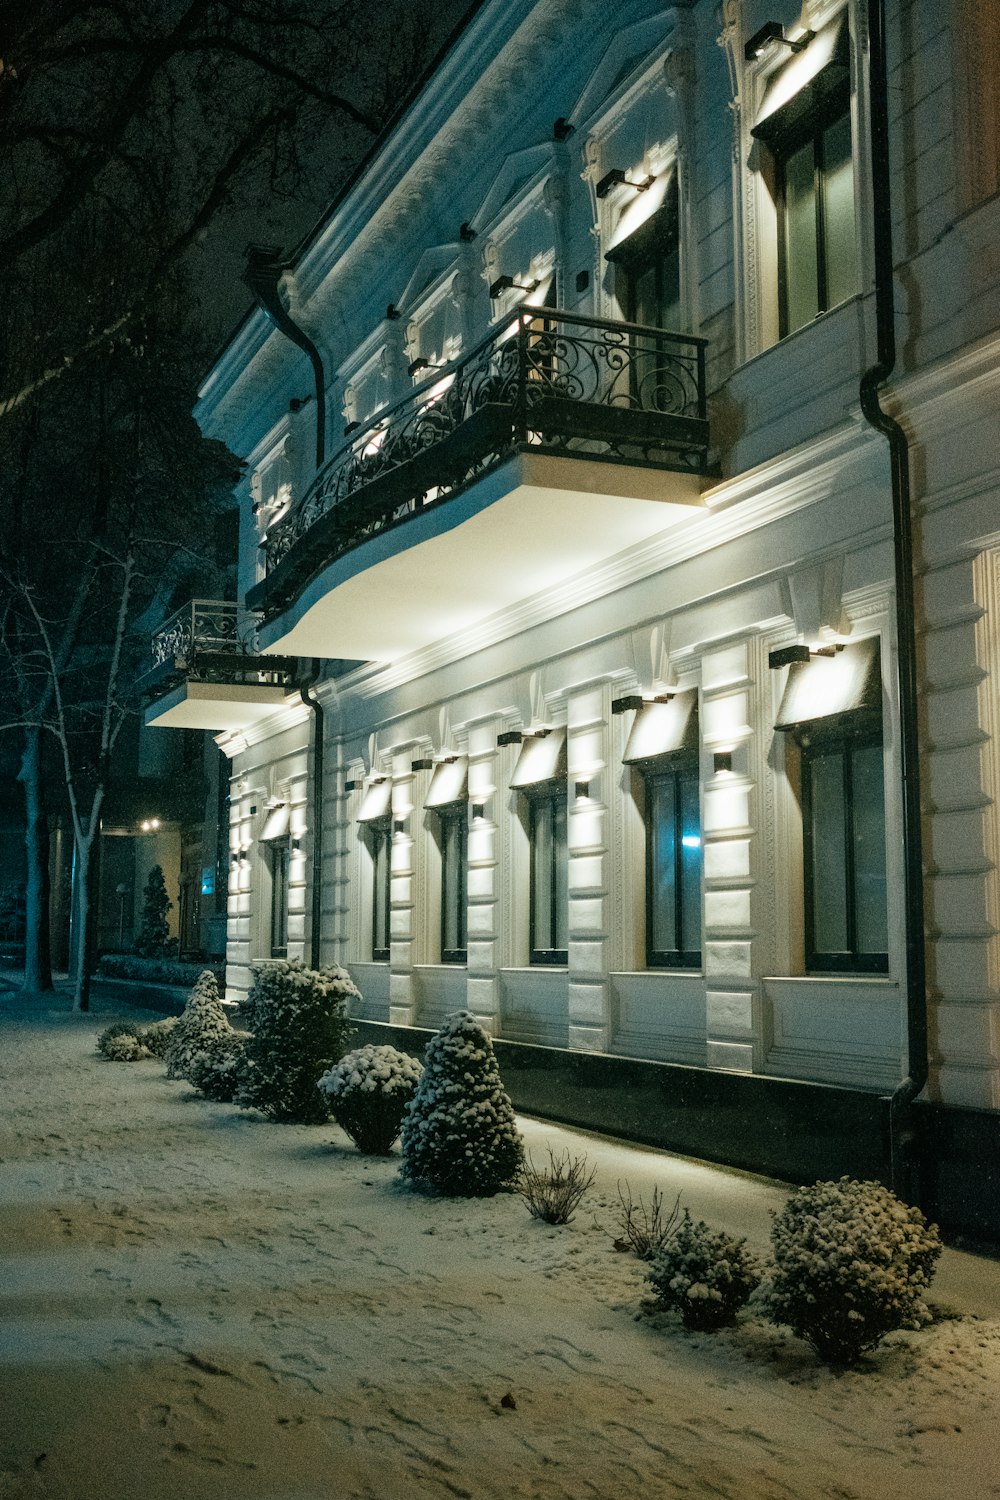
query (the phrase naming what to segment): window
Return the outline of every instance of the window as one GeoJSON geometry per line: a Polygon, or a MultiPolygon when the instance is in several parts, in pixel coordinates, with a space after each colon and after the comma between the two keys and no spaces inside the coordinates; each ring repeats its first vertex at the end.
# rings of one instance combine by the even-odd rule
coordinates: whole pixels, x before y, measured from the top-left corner
{"type": "Polygon", "coordinates": [[[530,898],[530,963],[535,964],[566,964],[568,955],[567,820],[566,786],[561,782],[544,790],[532,789],[529,793],[530,898]]]}
{"type": "Polygon", "coordinates": [[[386,817],[368,821],[366,826],[372,865],[372,959],[386,961],[390,955],[391,869],[392,830],[390,818],[386,817]]]}
{"type": "Polygon", "coordinates": [[[468,757],[464,755],[447,755],[436,763],[424,802],[424,807],[437,813],[439,822],[439,842],[441,861],[441,925],[440,948],[442,963],[464,964],[467,960],[467,925],[468,757]]]}
{"type": "Polygon", "coordinates": [[[566,964],[568,956],[568,865],[566,785],[567,771],[565,728],[539,730],[524,737],[510,786],[525,793],[528,802],[529,868],[529,943],[531,964],[566,964]]]}
{"type": "Polygon", "coordinates": [[[814,120],[806,138],[798,144],[785,141],[776,153],[776,180],[779,229],[778,250],[779,284],[779,332],[782,338],[854,294],[857,285],[854,201],[854,176],[850,117],[846,97],[840,115],[814,120]]]}
{"type": "Polygon", "coordinates": [[[287,958],[288,940],[288,894],[290,849],[286,839],[269,842],[270,871],[271,875],[270,954],[272,958],[287,958]]]}
{"type": "Polygon", "coordinates": [[[686,759],[679,764],[645,772],[646,877],[646,966],[699,968],[701,964],[701,895],[702,849],[698,764],[686,759]]]}
{"type": "Polygon", "coordinates": [[[365,786],[358,818],[371,863],[372,960],[387,961],[390,955],[391,878],[392,821],[391,805],[392,797],[392,780],[376,774],[365,786]]]}
{"type": "Polygon", "coordinates": [[[464,803],[439,808],[441,855],[441,962],[463,964],[467,961],[466,903],[467,899],[467,851],[468,829],[467,808],[464,803]]]}
{"type": "Polygon", "coordinates": [[[778,337],[785,337],[857,292],[857,261],[852,130],[851,126],[849,36],[844,11],[796,57],[771,77],[753,135],[764,142],[771,154],[777,229],[778,337]]]}
{"type": "Polygon", "coordinates": [[[816,652],[791,664],[774,727],[789,732],[797,745],[801,778],[805,964],[807,972],[888,972],[886,843],[880,657],[879,638],[872,638],[816,652]]]}
{"type": "Polygon", "coordinates": [[[613,245],[606,256],[615,268],[615,294],[624,317],[627,321],[676,332],[680,324],[680,261],[676,177],[672,176],[664,203],[630,234],[613,245]]]}
{"type": "Polygon", "coordinates": [[[646,962],[648,967],[701,968],[701,915],[702,839],[700,809],[699,742],[697,690],[686,689],[642,704],[635,716],[622,759],[641,775],[646,836],[646,962]]]}
{"type": "Polygon", "coordinates": [[[880,726],[863,727],[863,720],[857,728],[814,732],[802,726],[797,734],[801,751],[806,970],[810,971],[886,972],[888,968],[885,815],[882,736],[880,726]]]}

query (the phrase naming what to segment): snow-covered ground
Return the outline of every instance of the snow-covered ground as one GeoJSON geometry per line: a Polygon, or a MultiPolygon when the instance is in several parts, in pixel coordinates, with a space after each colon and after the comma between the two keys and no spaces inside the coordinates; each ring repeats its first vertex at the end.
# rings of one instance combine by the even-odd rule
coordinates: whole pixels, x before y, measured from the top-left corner
{"type": "Polygon", "coordinates": [[[946,1251],[932,1294],[954,1314],[924,1332],[896,1335],[859,1370],[834,1375],[795,1339],[753,1319],[724,1334],[689,1336],[669,1315],[647,1316],[641,1264],[614,1249],[618,1180],[647,1197],[654,1182],[708,1220],[768,1245],[768,1209],[784,1202],[782,1186],[525,1119],[522,1127],[537,1162],[548,1144],[588,1155],[599,1175],[574,1223],[556,1230],[530,1219],[518,1197],[455,1202],[419,1196],[398,1185],[395,1162],[361,1158],[335,1127],[284,1127],[196,1097],[186,1085],[165,1080],[162,1063],[109,1064],[93,1053],[109,1009],[74,1018],[62,996],[29,1002],[0,996],[0,1498],[108,1500],[391,1500],[409,1496],[578,1500],[582,1497],[713,1497],[717,1500],[940,1500],[1000,1497],[1000,1264],[946,1251]]]}

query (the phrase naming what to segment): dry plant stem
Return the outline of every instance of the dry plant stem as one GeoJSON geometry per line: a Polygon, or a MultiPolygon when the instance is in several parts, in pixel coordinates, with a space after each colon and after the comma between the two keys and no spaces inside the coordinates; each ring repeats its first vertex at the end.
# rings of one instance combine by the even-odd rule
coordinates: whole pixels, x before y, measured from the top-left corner
{"type": "Polygon", "coordinates": [[[618,1183],[620,1206],[618,1216],[623,1238],[628,1241],[639,1258],[649,1260],[676,1232],[681,1218],[680,1193],[676,1197],[673,1207],[666,1216],[663,1211],[663,1195],[659,1188],[653,1187],[651,1206],[647,1209],[641,1196],[635,1203],[627,1179],[623,1191],[622,1184],[618,1183]]]}
{"type": "Polygon", "coordinates": [[[548,1147],[549,1170],[536,1168],[528,1155],[516,1188],[532,1216],[553,1224],[565,1224],[571,1220],[583,1196],[594,1180],[596,1168],[587,1173],[587,1155],[571,1158],[567,1149],[559,1157],[548,1147]]]}

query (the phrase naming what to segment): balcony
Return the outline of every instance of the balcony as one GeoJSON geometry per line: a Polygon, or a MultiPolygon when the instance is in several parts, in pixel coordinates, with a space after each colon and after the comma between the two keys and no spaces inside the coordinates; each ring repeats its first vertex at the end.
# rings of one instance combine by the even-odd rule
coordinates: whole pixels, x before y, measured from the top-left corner
{"type": "Polygon", "coordinates": [[[380,413],[329,460],[304,498],[273,527],[263,543],[266,577],[248,593],[247,606],[263,616],[259,637],[264,650],[371,660],[393,659],[554,586],[693,515],[708,467],[704,340],[637,325],[608,322],[543,307],[523,310],[464,358],[434,373],[397,405],[380,413]]]}
{"type": "Polygon", "coordinates": [[[138,681],[145,703],[145,725],[230,732],[241,730],[275,712],[293,690],[295,662],[277,657],[261,658],[253,654],[252,636],[244,613],[235,603],[197,599],[183,606],[154,633],[151,642],[151,665],[138,681]]]}

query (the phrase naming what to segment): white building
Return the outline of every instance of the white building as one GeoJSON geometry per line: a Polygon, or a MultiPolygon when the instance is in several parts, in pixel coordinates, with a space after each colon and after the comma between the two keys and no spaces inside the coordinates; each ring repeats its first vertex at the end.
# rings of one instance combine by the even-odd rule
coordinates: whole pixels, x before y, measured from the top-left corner
{"type": "Polygon", "coordinates": [[[984,1164],[1000,1142],[1000,697],[1000,376],[1000,100],[990,8],[974,0],[896,0],[882,33],[879,1],[700,0],[660,10],[655,0],[483,0],[321,225],[286,265],[256,258],[259,301],[203,385],[199,422],[249,461],[241,524],[241,607],[257,613],[256,652],[277,658],[278,672],[185,650],[146,721],[214,730],[232,760],[229,999],[241,997],[255,961],[285,954],[347,965],[365,998],[358,1017],[386,1037],[431,1027],[465,1005],[495,1033],[507,1086],[522,1107],[787,1177],[889,1172],[956,1228],[1000,1234],[1000,1195],[984,1164]],[[895,278],[885,275],[890,190],[895,278]]]}

